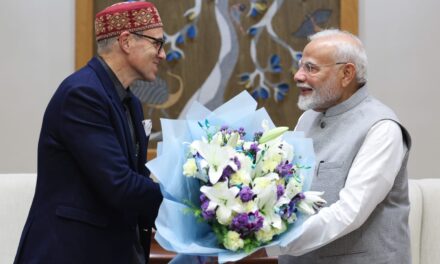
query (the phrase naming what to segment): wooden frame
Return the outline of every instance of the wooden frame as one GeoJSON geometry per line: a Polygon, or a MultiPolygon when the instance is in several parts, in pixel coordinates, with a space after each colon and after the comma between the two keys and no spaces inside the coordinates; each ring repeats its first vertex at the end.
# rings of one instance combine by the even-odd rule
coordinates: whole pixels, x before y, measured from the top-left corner
{"type": "MultiPolygon", "coordinates": [[[[94,35],[93,30],[94,20],[93,22],[94,14],[94,1],[90,0],[76,0],[75,7],[75,59],[75,69],[78,69],[86,64],[89,59],[93,56],[93,49],[94,35]]],[[[358,34],[358,0],[340,0],[340,28],[348,31],[354,34],[358,34]]]]}
{"type": "Polygon", "coordinates": [[[75,3],[75,69],[78,69],[85,65],[89,59],[93,56],[94,38],[94,1],[88,0],[76,0],[75,3]]]}

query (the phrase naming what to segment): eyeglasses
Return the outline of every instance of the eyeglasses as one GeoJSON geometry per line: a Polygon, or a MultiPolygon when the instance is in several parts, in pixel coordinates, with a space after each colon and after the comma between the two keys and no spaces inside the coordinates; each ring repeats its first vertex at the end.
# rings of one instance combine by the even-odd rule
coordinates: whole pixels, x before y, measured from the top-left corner
{"type": "Polygon", "coordinates": [[[328,67],[332,66],[339,65],[347,64],[349,62],[339,62],[323,65],[319,65],[309,62],[307,62],[299,61],[298,66],[298,70],[302,68],[306,73],[311,74],[315,74],[319,72],[322,67],[328,67]]]}
{"type": "Polygon", "coordinates": [[[141,37],[148,39],[153,40],[152,44],[157,48],[158,48],[158,54],[160,54],[161,50],[162,50],[165,43],[165,40],[161,38],[157,38],[146,35],[145,35],[138,33],[134,32],[130,32],[130,33],[135,35],[141,37]]]}

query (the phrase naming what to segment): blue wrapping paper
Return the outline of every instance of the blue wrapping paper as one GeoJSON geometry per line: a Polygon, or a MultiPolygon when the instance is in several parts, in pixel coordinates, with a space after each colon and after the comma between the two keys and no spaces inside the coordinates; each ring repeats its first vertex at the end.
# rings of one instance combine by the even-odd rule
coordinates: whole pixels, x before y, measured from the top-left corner
{"type": "MultiPolygon", "coordinates": [[[[257,110],[257,103],[248,93],[244,91],[212,112],[196,101],[189,109],[185,120],[179,120],[161,119],[163,142],[158,145],[158,156],[146,164],[148,168],[158,179],[164,199],[162,203],[155,223],[157,229],[155,238],[164,249],[185,255],[178,255],[171,263],[186,263],[191,256],[218,256],[218,263],[238,260],[252,253],[235,252],[224,249],[218,243],[216,237],[209,224],[197,221],[196,217],[190,212],[187,201],[199,207],[200,185],[197,179],[185,177],[182,172],[182,167],[186,159],[187,144],[207,136],[197,123],[209,120],[210,125],[220,127],[224,125],[234,128],[244,127],[247,134],[244,139],[251,139],[254,133],[262,130],[261,124],[263,120],[268,120],[270,129],[275,127],[266,110],[262,108],[257,110]]],[[[311,168],[301,172],[304,178],[303,192],[309,190],[313,176],[315,159],[312,140],[304,137],[303,133],[289,131],[283,134],[283,139],[293,146],[295,155],[294,162],[311,168]]],[[[266,246],[278,245],[283,246],[296,239],[301,230],[301,225],[305,218],[302,214],[298,214],[298,220],[289,226],[286,232],[278,236],[266,246]]]]}

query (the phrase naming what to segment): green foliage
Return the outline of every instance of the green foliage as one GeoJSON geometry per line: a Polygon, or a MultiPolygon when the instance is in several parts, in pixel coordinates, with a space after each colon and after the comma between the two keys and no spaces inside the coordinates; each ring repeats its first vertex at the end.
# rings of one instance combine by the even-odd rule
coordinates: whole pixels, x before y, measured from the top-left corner
{"type": "Polygon", "coordinates": [[[249,237],[245,239],[244,240],[244,249],[243,247],[244,252],[249,253],[253,251],[255,249],[262,245],[262,243],[258,241],[252,236],[253,237],[249,237]]]}
{"type": "Polygon", "coordinates": [[[219,244],[223,245],[223,241],[228,231],[227,226],[222,225],[217,222],[214,222],[212,225],[213,230],[216,236],[219,243],[219,244]]]}
{"type": "Polygon", "coordinates": [[[205,220],[202,216],[202,212],[201,208],[195,205],[190,201],[188,200],[184,200],[184,203],[190,208],[185,208],[183,212],[185,214],[193,214],[196,218],[198,222],[205,222],[205,220]]]}

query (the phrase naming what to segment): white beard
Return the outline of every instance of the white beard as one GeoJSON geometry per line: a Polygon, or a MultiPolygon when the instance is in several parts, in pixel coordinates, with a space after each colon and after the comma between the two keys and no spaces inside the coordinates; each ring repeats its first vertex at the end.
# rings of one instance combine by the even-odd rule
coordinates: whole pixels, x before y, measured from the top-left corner
{"type": "Polygon", "coordinates": [[[321,88],[315,88],[305,83],[298,83],[297,86],[298,88],[302,87],[312,89],[312,93],[309,95],[300,95],[298,99],[298,103],[297,104],[300,109],[304,111],[311,109],[325,109],[332,104],[338,100],[339,95],[335,93],[333,88],[335,84],[336,75],[334,75],[324,83],[321,88]]]}

